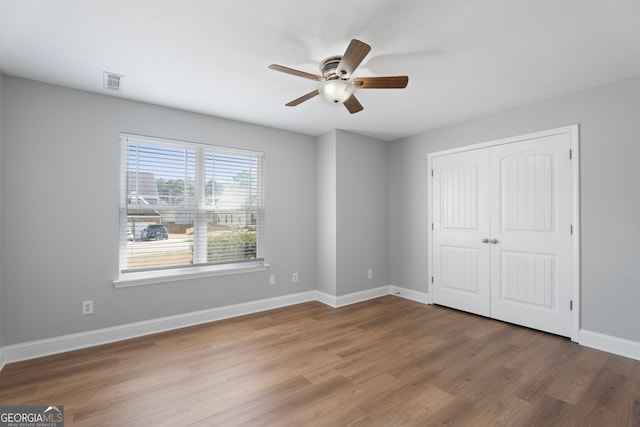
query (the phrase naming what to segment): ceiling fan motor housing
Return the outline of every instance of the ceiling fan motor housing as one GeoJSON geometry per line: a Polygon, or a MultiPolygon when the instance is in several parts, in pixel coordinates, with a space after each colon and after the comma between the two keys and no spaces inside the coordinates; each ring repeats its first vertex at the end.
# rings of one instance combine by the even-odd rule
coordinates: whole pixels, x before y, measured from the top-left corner
{"type": "Polygon", "coordinates": [[[341,71],[340,75],[338,75],[338,67],[343,56],[332,56],[322,61],[320,65],[320,69],[325,80],[331,80],[341,78],[349,78],[345,75],[348,73],[344,70],[341,71]]]}
{"type": "Polygon", "coordinates": [[[353,94],[354,88],[345,70],[337,70],[342,59],[342,56],[332,56],[322,61],[320,65],[320,69],[323,75],[324,81],[320,86],[318,90],[322,97],[329,102],[334,103],[343,103],[353,94]]]}

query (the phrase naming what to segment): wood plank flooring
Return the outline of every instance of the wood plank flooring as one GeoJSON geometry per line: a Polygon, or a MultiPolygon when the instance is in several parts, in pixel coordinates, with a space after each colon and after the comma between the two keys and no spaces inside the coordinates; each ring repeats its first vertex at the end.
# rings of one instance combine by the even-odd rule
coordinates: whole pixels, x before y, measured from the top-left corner
{"type": "Polygon", "coordinates": [[[640,426],[640,362],[577,345],[563,338],[437,306],[429,306],[390,296],[336,309],[314,302],[9,365],[0,374],[0,405],[64,405],[66,426],[145,426],[149,425],[256,426],[397,426],[401,425],[440,426],[640,426]]]}

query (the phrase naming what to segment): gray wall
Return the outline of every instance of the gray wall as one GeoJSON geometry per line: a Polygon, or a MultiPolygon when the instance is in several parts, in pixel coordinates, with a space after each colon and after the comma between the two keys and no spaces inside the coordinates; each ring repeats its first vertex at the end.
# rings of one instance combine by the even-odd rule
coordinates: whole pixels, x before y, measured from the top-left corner
{"type": "Polygon", "coordinates": [[[52,337],[315,289],[316,155],[315,138],[298,134],[49,85],[5,75],[2,82],[4,108],[3,173],[3,282],[2,309],[5,345],[52,337]],[[271,266],[269,271],[198,279],[117,289],[111,283],[118,276],[119,132],[124,132],[224,145],[266,152],[266,207],[267,211],[266,256],[271,266]],[[81,316],[81,300],[95,300],[95,315],[81,316]],[[291,284],[291,272],[299,272],[299,284],[291,284]],[[268,285],[269,274],[276,275],[277,285],[268,285]]]}
{"type": "Polygon", "coordinates": [[[336,206],[337,202],[336,195],[337,187],[336,164],[336,131],[331,131],[317,138],[317,204],[317,265],[317,289],[332,296],[337,296],[337,255],[336,251],[337,243],[337,213],[336,206]]]}
{"type": "MultiPolygon", "coordinates": [[[[3,320],[2,308],[3,306],[3,279],[4,275],[3,262],[3,243],[4,245],[3,230],[4,226],[3,221],[3,191],[5,179],[4,174],[5,166],[3,162],[3,137],[4,133],[3,116],[3,93],[2,89],[4,76],[0,72],[0,349],[4,345],[3,320]]],[[[2,365],[2,361],[0,357],[0,365],[2,365]]]]}
{"type": "Polygon", "coordinates": [[[388,142],[340,130],[334,130],[318,137],[317,144],[317,200],[318,212],[317,235],[318,242],[317,289],[334,297],[389,285],[388,204],[388,142]],[[374,271],[374,279],[368,279],[367,273],[369,269],[374,271]]]}
{"type": "Polygon", "coordinates": [[[640,342],[640,312],[637,307],[640,297],[640,270],[637,266],[640,255],[640,190],[640,169],[637,165],[640,156],[640,76],[541,103],[499,113],[476,120],[392,142],[390,153],[390,214],[391,284],[426,292],[429,273],[427,269],[426,221],[427,209],[427,153],[576,123],[580,125],[581,271],[581,328],[588,330],[640,342]]]}
{"type": "Polygon", "coordinates": [[[640,270],[634,267],[640,257],[640,224],[638,220],[640,169],[635,166],[640,153],[640,77],[616,83],[389,143],[341,131],[332,131],[317,138],[0,75],[0,222],[0,269],[0,345],[7,345],[315,289],[337,296],[390,284],[426,292],[427,288],[427,153],[577,123],[581,126],[581,182],[582,328],[639,342],[640,270]],[[119,131],[233,146],[266,152],[267,255],[270,271],[117,289],[112,284],[118,270],[119,131]],[[95,300],[95,315],[82,317],[79,304],[85,299],[95,300]],[[291,284],[291,272],[299,272],[300,284],[291,284]],[[276,275],[277,285],[267,285],[270,274],[276,275]],[[374,269],[374,280],[366,279],[367,269],[374,269]]]}
{"type": "Polygon", "coordinates": [[[337,296],[374,288],[389,285],[389,248],[388,229],[389,225],[388,194],[388,158],[389,142],[338,130],[336,131],[337,157],[337,296]],[[370,268],[374,271],[373,279],[367,279],[367,272],[370,268]]]}

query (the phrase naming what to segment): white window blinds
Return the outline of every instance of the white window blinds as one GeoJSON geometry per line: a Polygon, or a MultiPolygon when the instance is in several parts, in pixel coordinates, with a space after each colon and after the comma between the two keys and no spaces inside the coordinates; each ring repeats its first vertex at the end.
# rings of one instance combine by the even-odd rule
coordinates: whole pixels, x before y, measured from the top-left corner
{"type": "Polygon", "coordinates": [[[221,265],[263,261],[264,220],[263,153],[169,140],[122,134],[121,223],[120,273],[214,265],[221,265]]]}

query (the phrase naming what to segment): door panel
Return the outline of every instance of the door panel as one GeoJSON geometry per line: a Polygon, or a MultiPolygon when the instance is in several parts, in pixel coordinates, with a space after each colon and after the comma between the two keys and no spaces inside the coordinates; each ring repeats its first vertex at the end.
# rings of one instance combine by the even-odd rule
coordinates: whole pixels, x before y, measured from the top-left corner
{"type": "Polygon", "coordinates": [[[433,215],[433,229],[434,303],[444,305],[482,315],[489,316],[489,258],[490,248],[481,241],[489,236],[489,175],[488,171],[489,153],[481,149],[434,158],[433,166],[434,170],[433,189],[434,210],[433,215]]]}
{"type": "Polygon", "coordinates": [[[556,256],[552,254],[544,254],[520,252],[499,251],[501,256],[501,266],[500,277],[502,285],[500,292],[500,299],[514,303],[552,310],[556,309],[557,302],[555,297],[557,293],[555,277],[557,273],[556,268],[556,256]]]}
{"type": "Polygon", "coordinates": [[[449,159],[447,160],[455,162],[440,169],[441,190],[441,208],[442,206],[441,225],[442,229],[447,230],[474,230],[478,228],[478,216],[479,168],[479,164],[463,163],[457,164],[455,159],[449,159]]]}
{"type": "Polygon", "coordinates": [[[474,294],[478,294],[479,290],[477,272],[478,274],[478,260],[480,251],[476,248],[447,246],[441,244],[440,251],[441,268],[440,277],[441,288],[474,294]]]}
{"type": "Polygon", "coordinates": [[[571,233],[570,161],[569,157],[570,141],[568,134],[561,134],[510,144],[491,147],[491,237],[498,241],[491,245],[491,317],[567,336],[571,335],[571,233]]]}
{"type": "MultiPolygon", "coordinates": [[[[500,183],[502,187],[499,195],[502,199],[501,208],[502,212],[501,219],[501,229],[512,231],[552,231],[553,207],[553,176],[552,172],[553,156],[548,153],[535,152],[525,153],[527,152],[508,156],[500,160],[500,183]]],[[[511,149],[516,147],[507,147],[511,149]]]]}

